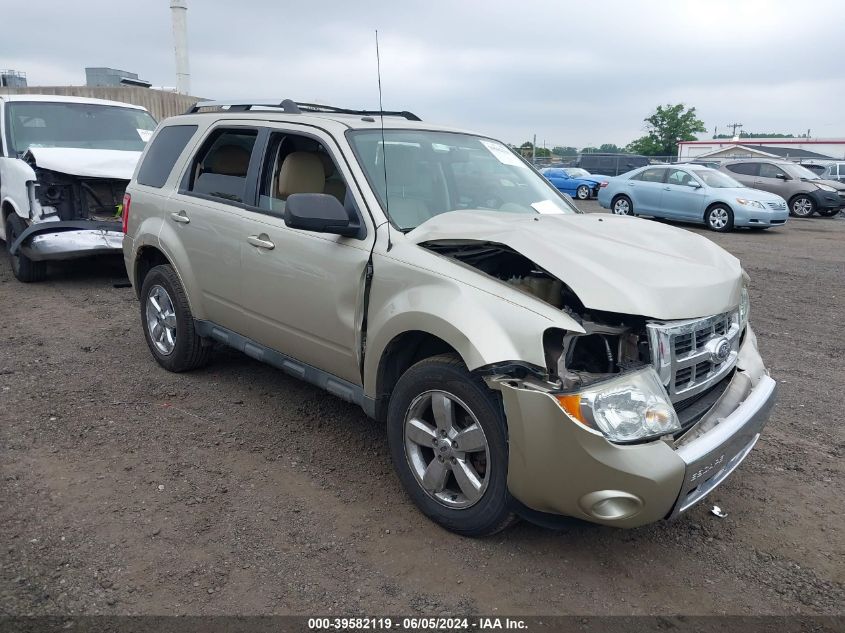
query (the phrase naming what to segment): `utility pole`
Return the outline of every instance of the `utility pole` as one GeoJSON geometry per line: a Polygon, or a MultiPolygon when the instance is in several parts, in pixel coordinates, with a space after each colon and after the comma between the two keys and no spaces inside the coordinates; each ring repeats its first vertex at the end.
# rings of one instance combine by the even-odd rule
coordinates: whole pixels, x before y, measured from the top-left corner
{"type": "Polygon", "coordinates": [[[737,129],[739,129],[741,135],[741,130],[744,124],[740,123],[730,123],[732,124],[727,124],[726,127],[731,128],[732,128],[732,137],[737,137],[737,129]]]}
{"type": "Polygon", "coordinates": [[[536,161],[536,134],[533,135],[532,152],[532,163],[533,165],[536,161]]]}

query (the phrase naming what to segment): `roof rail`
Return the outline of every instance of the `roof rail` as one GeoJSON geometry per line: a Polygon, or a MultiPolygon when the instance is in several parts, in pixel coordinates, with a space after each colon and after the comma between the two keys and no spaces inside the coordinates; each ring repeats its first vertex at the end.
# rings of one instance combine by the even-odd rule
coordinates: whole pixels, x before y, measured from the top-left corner
{"type": "Polygon", "coordinates": [[[344,114],[366,116],[388,116],[401,117],[411,121],[422,121],[419,117],[412,112],[404,111],[357,110],[319,104],[294,102],[288,98],[280,102],[273,100],[242,100],[220,101],[198,101],[184,113],[187,114],[198,113],[206,109],[225,109],[230,112],[241,111],[249,111],[256,107],[280,109],[286,113],[292,114],[315,113],[344,114]]]}

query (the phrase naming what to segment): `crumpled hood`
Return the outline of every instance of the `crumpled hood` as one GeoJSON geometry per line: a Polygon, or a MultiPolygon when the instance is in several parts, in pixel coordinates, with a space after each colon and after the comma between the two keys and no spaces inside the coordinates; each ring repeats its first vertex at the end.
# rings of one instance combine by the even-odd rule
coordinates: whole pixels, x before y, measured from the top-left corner
{"type": "Polygon", "coordinates": [[[63,148],[28,148],[27,153],[32,155],[37,166],[41,168],[76,176],[130,180],[141,154],[139,151],[106,150],[98,149],[63,148]]]}
{"type": "Polygon", "coordinates": [[[407,234],[409,241],[418,244],[434,241],[476,241],[503,244],[525,256],[568,285],[588,308],[667,320],[703,317],[735,309],[739,303],[742,280],[740,261],[708,239],[688,231],[637,218],[604,214],[562,214],[528,215],[483,211],[457,211],[435,216],[407,234]]]}

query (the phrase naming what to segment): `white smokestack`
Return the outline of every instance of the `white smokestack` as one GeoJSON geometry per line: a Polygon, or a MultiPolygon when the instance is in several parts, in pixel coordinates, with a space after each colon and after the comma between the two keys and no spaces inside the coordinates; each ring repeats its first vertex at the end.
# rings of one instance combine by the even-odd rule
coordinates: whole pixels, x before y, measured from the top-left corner
{"type": "Polygon", "coordinates": [[[171,10],[175,54],[176,76],[176,92],[180,94],[190,94],[190,77],[187,40],[187,0],[171,0],[170,6],[171,10]]]}

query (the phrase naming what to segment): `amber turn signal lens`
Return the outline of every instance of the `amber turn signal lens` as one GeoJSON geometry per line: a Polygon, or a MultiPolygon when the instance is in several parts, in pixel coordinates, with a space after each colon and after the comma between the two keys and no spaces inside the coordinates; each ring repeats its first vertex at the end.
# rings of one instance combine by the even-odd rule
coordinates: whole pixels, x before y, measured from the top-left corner
{"type": "Polygon", "coordinates": [[[580,394],[568,394],[566,395],[556,395],[555,397],[562,408],[573,418],[583,424],[583,421],[580,409],[580,402],[581,398],[580,394]]]}

